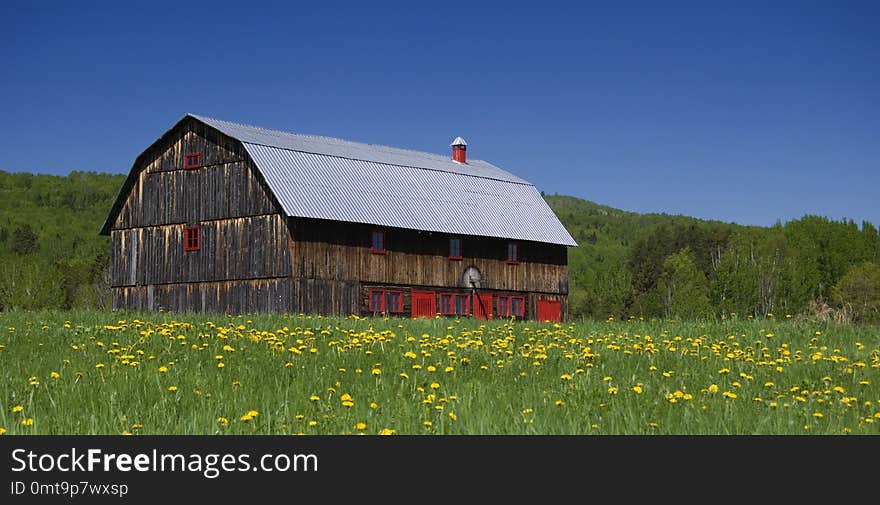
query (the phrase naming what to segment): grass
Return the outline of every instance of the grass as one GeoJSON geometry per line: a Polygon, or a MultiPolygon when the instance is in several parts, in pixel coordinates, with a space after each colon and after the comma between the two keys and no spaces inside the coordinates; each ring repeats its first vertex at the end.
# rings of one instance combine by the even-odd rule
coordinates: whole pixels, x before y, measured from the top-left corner
{"type": "Polygon", "coordinates": [[[873,326],[841,326],[781,320],[669,321],[581,321],[557,325],[551,323],[438,319],[333,318],[290,315],[217,315],[78,311],[0,313],[0,431],[12,434],[621,434],[878,434],[880,426],[880,328],[873,326]]]}

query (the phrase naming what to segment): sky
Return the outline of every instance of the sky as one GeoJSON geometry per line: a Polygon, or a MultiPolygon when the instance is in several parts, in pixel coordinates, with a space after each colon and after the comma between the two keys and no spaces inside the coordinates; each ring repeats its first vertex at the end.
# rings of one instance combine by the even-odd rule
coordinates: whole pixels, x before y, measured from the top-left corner
{"type": "Polygon", "coordinates": [[[486,160],[533,183],[545,193],[570,195],[633,212],[662,212],[764,227],[810,214],[880,223],[880,2],[870,1],[672,2],[478,2],[210,2],[206,3],[166,2],[2,2],[0,16],[0,171],[63,174],[72,170],[127,173],[138,155],[187,113],[282,130],[447,154],[456,135],[468,140],[468,157],[486,160]]]}

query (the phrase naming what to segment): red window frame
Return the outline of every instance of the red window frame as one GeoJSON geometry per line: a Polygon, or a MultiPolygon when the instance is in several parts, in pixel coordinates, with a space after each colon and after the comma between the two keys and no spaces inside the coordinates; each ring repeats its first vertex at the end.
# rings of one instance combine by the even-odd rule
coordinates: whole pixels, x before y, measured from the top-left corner
{"type": "Polygon", "coordinates": [[[193,169],[201,167],[201,153],[187,153],[184,157],[184,169],[193,169]]]}
{"type": "Polygon", "coordinates": [[[463,315],[469,315],[471,312],[471,295],[460,293],[439,293],[439,306],[438,310],[441,314],[458,316],[463,315]],[[464,313],[456,313],[456,297],[465,297],[465,309],[464,313]],[[443,297],[449,297],[449,309],[445,311],[443,309],[443,297]]]}
{"type": "Polygon", "coordinates": [[[497,310],[497,315],[501,317],[507,317],[514,316],[523,318],[525,314],[525,297],[516,295],[498,295],[497,310]],[[514,312],[512,306],[513,300],[518,300],[520,303],[518,312],[514,312]],[[504,301],[506,310],[501,309],[502,300],[504,301]]]}
{"type": "Polygon", "coordinates": [[[370,239],[370,252],[373,254],[386,254],[386,232],[382,230],[375,230],[371,230],[370,239]],[[381,236],[381,249],[375,248],[376,237],[381,236]]]}
{"type": "Polygon", "coordinates": [[[461,237],[450,237],[448,245],[448,258],[451,260],[463,260],[462,249],[462,241],[461,237]],[[457,241],[458,245],[458,254],[456,255],[453,254],[453,241],[457,241]]]}
{"type": "Polygon", "coordinates": [[[190,252],[191,251],[200,251],[200,226],[186,226],[184,229],[184,251],[190,252]]]}
{"type": "Polygon", "coordinates": [[[369,311],[374,314],[381,313],[392,313],[394,314],[403,313],[403,291],[397,290],[375,289],[370,289],[369,294],[369,311]],[[391,308],[387,307],[387,300],[388,294],[394,294],[398,295],[397,306],[391,308]],[[379,293],[381,302],[378,308],[374,306],[374,295],[379,293]]]}
{"type": "Polygon", "coordinates": [[[521,260],[520,259],[520,244],[517,242],[508,242],[507,245],[506,263],[511,264],[519,264],[521,260]]]}

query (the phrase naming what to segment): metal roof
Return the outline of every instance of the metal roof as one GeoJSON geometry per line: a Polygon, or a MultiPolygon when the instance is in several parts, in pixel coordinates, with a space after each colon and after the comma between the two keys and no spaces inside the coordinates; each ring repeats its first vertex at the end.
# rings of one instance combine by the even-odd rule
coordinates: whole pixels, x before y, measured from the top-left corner
{"type": "Polygon", "coordinates": [[[485,161],[471,159],[465,164],[455,162],[449,156],[323,137],[282,132],[189,114],[194,118],[241,142],[288,216],[342,221],[454,234],[482,236],[576,246],[576,243],[547,204],[534,185],[485,161]]]}

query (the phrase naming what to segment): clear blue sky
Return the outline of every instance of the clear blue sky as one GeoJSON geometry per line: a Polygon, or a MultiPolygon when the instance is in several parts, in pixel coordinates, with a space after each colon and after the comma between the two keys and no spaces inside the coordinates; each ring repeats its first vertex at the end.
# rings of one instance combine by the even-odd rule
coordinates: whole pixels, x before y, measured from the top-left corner
{"type": "Polygon", "coordinates": [[[765,226],[811,214],[880,222],[880,2],[682,2],[524,3],[522,7],[474,2],[400,3],[361,2],[359,8],[328,2],[293,3],[213,2],[183,7],[174,2],[70,3],[60,4],[4,2],[0,10],[0,170],[63,174],[75,169],[127,173],[135,157],[187,112],[272,128],[443,153],[458,134],[469,142],[468,156],[488,160],[536,184],[542,191],[576,196],[631,211],[680,214],[765,226]]]}

